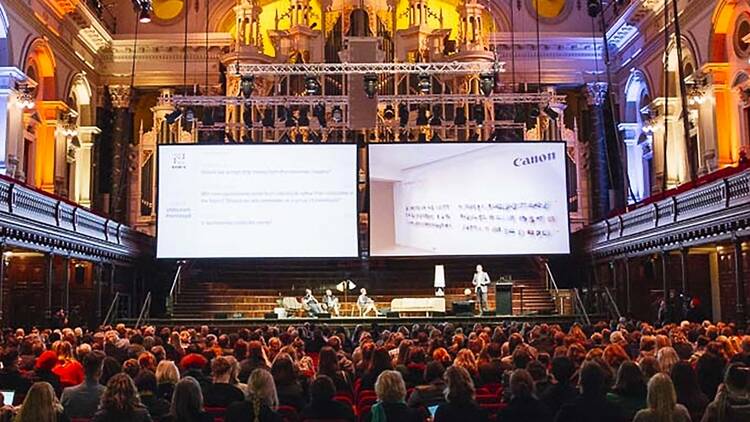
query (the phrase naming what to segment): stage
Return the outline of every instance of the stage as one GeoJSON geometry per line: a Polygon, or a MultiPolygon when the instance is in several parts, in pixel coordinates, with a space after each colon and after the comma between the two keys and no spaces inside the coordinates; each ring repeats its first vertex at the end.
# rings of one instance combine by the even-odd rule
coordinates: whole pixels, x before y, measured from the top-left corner
{"type": "MultiPolygon", "coordinates": [[[[153,325],[159,327],[177,327],[181,326],[192,327],[206,325],[210,327],[233,328],[241,328],[256,327],[266,325],[276,325],[283,326],[309,324],[325,325],[336,327],[352,328],[358,325],[376,325],[389,327],[394,326],[420,324],[436,324],[449,323],[466,326],[475,324],[526,323],[524,322],[535,323],[559,324],[566,327],[576,322],[582,322],[582,316],[574,315],[555,315],[528,314],[524,315],[453,316],[449,315],[427,317],[423,316],[383,317],[345,317],[317,318],[299,317],[280,319],[250,318],[230,318],[226,319],[206,318],[154,318],[148,319],[140,325],[153,325]]],[[[137,320],[119,320],[129,326],[134,326],[137,320]]],[[[606,318],[603,316],[589,315],[592,321],[606,318]]]]}

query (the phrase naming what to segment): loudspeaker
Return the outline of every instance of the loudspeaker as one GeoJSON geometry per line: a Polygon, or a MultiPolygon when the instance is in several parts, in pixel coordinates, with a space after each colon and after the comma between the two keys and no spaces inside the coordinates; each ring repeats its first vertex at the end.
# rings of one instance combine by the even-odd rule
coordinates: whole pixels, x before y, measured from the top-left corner
{"type": "Polygon", "coordinates": [[[269,312],[264,314],[264,319],[278,319],[278,314],[277,314],[274,312],[269,312]]]}
{"type": "Polygon", "coordinates": [[[473,316],[474,312],[474,304],[470,301],[453,301],[452,304],[452,311],[455,316],[473,316]]]}
{"type": "Polygon", "coordinates": [[[329,319],[331,318],[331,314],[327,312],[321,312],[323,313],[319,313],[316,315],[318,319],[323,318],[329,319]]]}
{"type": "Polygon", "coordinates": [[[400,316],[398,312],[388,311],[386,313],[386,317],[389,318],[399,318],[400,316]]]}

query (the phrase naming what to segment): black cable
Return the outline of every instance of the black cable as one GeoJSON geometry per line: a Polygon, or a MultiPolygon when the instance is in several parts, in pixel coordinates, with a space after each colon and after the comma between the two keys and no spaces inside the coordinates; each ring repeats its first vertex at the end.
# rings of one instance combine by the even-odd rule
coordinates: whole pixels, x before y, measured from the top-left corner
{"type": "Polygon", "coordinates": [[[664,38],[665,42],[664,79],[664,126],[663,149],[662,191],[666,191],[668,186],[667,181],[668,177],[667,166],[668,127],[668,114],[669,92],[669,58],[668,51],[670,35],[669,34],[669,17],[668,0],[664,0],[664,38]]]}
{"type": "Polygon", "coordinates": [[[187,61],[188,39],[188,16],[189,8],[188,1],[184,3],[185,10],[185,14],[184,19],[185,19],[184,26],[184,40],[183,63],[183,95],[187,96],[188,92],[187,89],[187,61]]]}
{"type": "Polygon", "coordinates": [[[206,12],[205,35],[205,87],[206,93],[205,91],[204,95],[209,95],[209,67],[209,20],[210,0],[206,0],[206,12]]]}
{"type": "Polygon", "coordinates": [[[539,9],[539,5],[537,0],[536,3],[535,12],[536,36],[537,58],[538,81],[537,92],[541,94],[541,67],[540,44],[540,28],[539,9]]]}
{"type": "Polygon", "coordinates": [[[515,92],[516,86],[516,79],[515,56],[515,38],[514,15],[514,0],[510,0],[510,21],[511,43],[511,76],[512,80],[513,92],[515,92]]]}

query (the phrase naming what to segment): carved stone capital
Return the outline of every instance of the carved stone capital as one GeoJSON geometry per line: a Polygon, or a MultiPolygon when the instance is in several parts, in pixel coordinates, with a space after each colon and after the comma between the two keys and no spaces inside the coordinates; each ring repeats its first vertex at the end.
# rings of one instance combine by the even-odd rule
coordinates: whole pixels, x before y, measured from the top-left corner
{"type": "Polygon", "coordinates": [[[128,108],[130,104],[131,96],[131,87],[128,85],[112,85],[108,87],[108,89],[112,104],[114,108],[128,108]]]}
{"type": "Polygon", "coordinates": [[[592,82],[586,84],[586,89],[585,94],[589,105],[598,106],[602,106],[606,98],[608,87],[607,82],[592,82]]]}

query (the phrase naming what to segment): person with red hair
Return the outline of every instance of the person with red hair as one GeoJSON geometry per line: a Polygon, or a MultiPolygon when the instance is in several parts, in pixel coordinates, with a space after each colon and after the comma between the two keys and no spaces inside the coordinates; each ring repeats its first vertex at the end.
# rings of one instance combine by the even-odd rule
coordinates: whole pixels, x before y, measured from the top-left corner
{"type": "Polygon", "coordinates": [[[60,382],[59,376],[53,372],[53,368],[58,364],[58,355],[53,351],[45,351],[37,358],[31,379],[32,383],[39,382],[46,382],[51,384],[58,398],[62,393],[63,389],[60,382]]]}
{"type": "Polygon", "coordinates": [[[57,375],[63,388],[79,385],[84,381],[85,376],[83,366],[74,358],[72,345],[67,341],[58,341],[53,347],[57,354],[58,362],[52,371],[57,375]]]}

